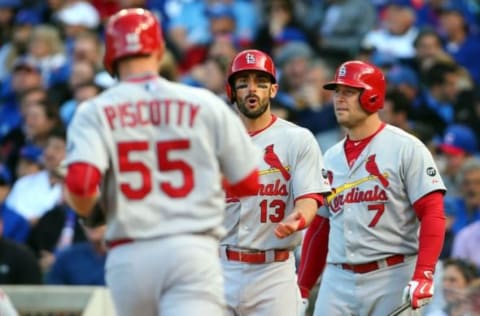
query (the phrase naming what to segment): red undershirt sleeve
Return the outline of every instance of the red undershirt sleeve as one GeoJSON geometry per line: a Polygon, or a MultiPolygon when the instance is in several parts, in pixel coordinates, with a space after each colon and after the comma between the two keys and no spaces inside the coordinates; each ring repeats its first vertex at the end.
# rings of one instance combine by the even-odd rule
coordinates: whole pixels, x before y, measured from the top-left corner
{"type": "Polygon", "coordinates": [[[329,223],[329,219],[323,217],[319,215],[316,215],[305,234],[302,247],[301,258],[298,273],[298,284],[303,298],[308,298],[311,290],[317,281],[325,266],[328,249],[329,223]]]}
{"type": "Polygon", "coordinates": [[[418,200],[413,205],[414,209],[420,221],[419,242],[418,257],[413,278],[424,278],[424,271],[435,271],[435,266],[443,246],[445,231],[445,220],[443,202],[443,193],[440,191],[436,191],[426,195],[418,200]]]}
{"type": "Polygon", "coordinates": [[[224,189],[228,191],[232,196],[239,197],[248,196],[257,194],[259,186],[259,177],[258,170],[256,169],[242,180],[240,182],[233,184],[229,184],[225,179],[223,182],[224,189]]]}
{"type": "Polygon", "coordinates": [[[81,162],[69,164],[67,174],[65,180],[65,184],[69,191],[78,196],[82,197],[86,197],[91,196],[95,194],[101,181],[101,174],[99,170],[94,166],[90,164],[81,162]]]}

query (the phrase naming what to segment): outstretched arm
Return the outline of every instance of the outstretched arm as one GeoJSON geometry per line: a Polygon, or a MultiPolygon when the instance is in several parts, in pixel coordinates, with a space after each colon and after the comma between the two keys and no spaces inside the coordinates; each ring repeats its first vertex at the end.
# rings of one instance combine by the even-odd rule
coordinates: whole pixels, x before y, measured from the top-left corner
{"type": "Polygon", "coordinates": [[[279,238],[284,238],[289,236],[295,232],[303,229],[309,226],[313,219],[319,207],[323,205],[323,199],[321,195],[317,194],[312,194],[310,195],[306,195],[296,199],[295,206],[293,211],[290,215],[285,218],[285,220],[278,224],[275,230],[275,235],[279,238]]]}

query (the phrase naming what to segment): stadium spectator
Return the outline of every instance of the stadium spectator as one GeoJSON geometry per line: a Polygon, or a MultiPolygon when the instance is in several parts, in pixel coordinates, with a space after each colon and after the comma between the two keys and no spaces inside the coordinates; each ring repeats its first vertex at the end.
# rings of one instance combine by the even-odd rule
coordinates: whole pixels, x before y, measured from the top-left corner
{"type": "Polygon", "coordinates": [[[444,306],[436,306],[429,309],[425,316],[445,316],[449,315],[454,316],[463,316],[465,311],[465,301],[468,287],[477,276],[478,272],[476,267],[469,262],[461,259],[448,259],[443,262],[442,277],[442,282],[439,288],[444,299],[444,306]]]}
{"type": "Polygon", "coordinates": [[[105,268],[106,254],[107,250],[104,239],[104,235],[106,228],[105,224],[97,227],[84,227],[85,233],[88,241],[77,243],[70,246],[59,252],[54,263],[46,276],[46,283],[54,285],[105,285],[105,268]]]}
{"type": "Polygon", "coordinates": [[[442,11],[440,18],[441,33],[444,39],[446,52],[450,54],[458,64],[466,68],[476,83],[480,85],[480,60],[478,57],[480,54],[480,46],[479,37],[470,34],[468,25],[462,12],[457,9],[447,9],[442,11]]]}
{"type": "Polygon", "coordinates": [[[16,167],[16,179],[20,178],[27,175],[33,174],[39,172],[43,168],[41,158],[43,149],[37,146],[30,144],[26,144],[20,149],[19,158],[16,167]]]}
{"type": "MultiPolygon", "coordinates": [[[[444,182],[447,188],[447,195],[455,197],[459,195],[459,189],[457,180],[461,173],[458,173],[468,161],[472,159],[478,150],[478,143],[472,130],[467,126],[459,124],[455,124],[448,127],[438,148],[440,150],[440,154],[444,156],[446,164],[444,169],[441,170],[444,182]]],[[[465,180],[465,175],[463,175],[463,180],[465,180]]],[[[471,195],[470,191],[467,195],[471,195]]]]}
{"type": "Polygon", "coordinates": [[[455,219],[452,226],[452,229],[455,234],[468,225],[480,221],[480,160],[477,158],[472,158],[464,164],[458,173],[458,177],[457,181],[461,195],[460,197],[454,199],[455,203],[455,219]]]}
{"type": "Polygon", "coordinates": [[[455,104],[459,91],[459,86],[458,84],[460,79],[459,66],[453,63],[441,63],[437,62],[427,70],[423,79],[424,86],[419,96],[419,100],[413,110],[413,119],[417,121],[421,121],[433,126],[437,135],[442,135],[446,127],[454,122],[455,116],[455,104]]]}
{"type": "Polygon", "coordinates": [[[29,40],[34,27],[41,23],[41,17],[37,12],[31,9],[20,9],[15,16],[14,23],[12,27],[12,31],[10,41],[1,46],[0,51],[0,82],[7,78],[12,69],[13,63],[18,57],[22,56],[26,53],[29,40]]]}
{"type": "Polygon", "coordinates": [[[329,0],[327,1],[315,1],[312,7],[308,12],[305,18],[307,27],[309,31],[314,32],[316,39],[316,44],[322,57],[331,62],[331,67],[335,68],[342,62],[350,59],[358,53],[362,42],[367,33],[373,30],[378,22],[378,18],[374,8],[370,1],[354,0],[329,0]]]}
{"type": "Polygon", "coordinates": [[[45,169],[34,174],[23,177],[16,181],[6,201],[8,207],[17,212],[29,220],[32,225],[36,223],[38,218],[61,201],[61,185],[58,180],[53,174],[54,171],[65,157],[66,151],[66,137],[64,129],[59,128],[54,130],[49,134],[45,148],[42,155],[42,161],[45,169]]]}
{"type": "Polygon", "coordinates": [[[12,240],[8,240],[2,237],[3,233],[3,219],[0,215],[0,254],[1,252],[0,261],[0,284],[9,284],[13,285],[24,284],[42,284],[42,277],[40,268],[36,259],[32,251],[26,246],[24,244],[18,243],[12,240]]]}
{"type": "Polygon", "coordinates": [[[43,84],[40,69],[31,58],[20,57],[14,63],[11,77],[4,81],[0,89],[0,140],[10,131],[21,124],[20,98],[25,92],[35,88],[42,88],[43,84]]]}
{"type": "MultiPolygon", "coordinates": [[[[372,30],[366,34],[363,40],[363,45],[370,45],[376,48],[376,53],[383,55],[391,55],[398,59],[406,59],[414,57],[414,48],[413,43],[419,31],[415,26],[415,22],[416,14],[413,8],[403,1],[390,1],[387,7],[379,28],[372,30]]],[[[360,9],[360,14],[363,14],[363,9],[360,9]]]]}
{"type": "Polygon", "coordinates": [[[3,227],[1,236],[6,239],[14,240],[23,243],[26,239],[29,233],[30,229],[29,223],[25,218],[16,212],[12,210],[5,205],[5,200],[10,190],[12,183],[13,178],[10,172],[4,165],[0,164],[0,216],[3,220],[3,227]]]}

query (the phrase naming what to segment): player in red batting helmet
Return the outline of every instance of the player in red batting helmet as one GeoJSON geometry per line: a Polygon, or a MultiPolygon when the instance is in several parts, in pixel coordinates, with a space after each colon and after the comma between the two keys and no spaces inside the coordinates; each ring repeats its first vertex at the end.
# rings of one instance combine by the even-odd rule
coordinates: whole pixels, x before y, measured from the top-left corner
{"type": "Polygon", "coordinates": [[[343,85],[356,88],[359,88],[363,90],[360,96],[360,104],[364,110],[370,113],[375,112],[382,108],[386,91],[386,82],[382,71],[375,66],[361,61],[349,61],[342,64],[336,71],[334,80],[325,84],[323,89],[331,90],[335,90],[337,85],[343,85]]]}
{"type": "Polygon", "coordinates": [[[105,48],[104,65],[106,70],[112,75],[116,75],[116,62],[120,59],[132,56],[147,55],[154,53],[158,53],[159,60],[162,58],[164,43],[162,32],[157,18],[150,12],[146,10],[138,8],[121,10],[110,18],[106,26],[105,35],[105,48]]]}
{"type": "Polygon", "coordinates": [[[251,49],[240,52],[233,60],[230,67],[227,79],[228,80],[226,88],[227,95],[230,101],[233,102],[235,97],[234,94],[233,80],[235,75],[236,74],[242,71],[253,70],[263,72],[269,75],[272,83],[276,83],[276,71],[275,66],[272,60],[268,55],[263,52],[258,50],[251,49]]]}
{"type": "MultiPolygon", "coordinates": [[[[301,258],[298,270],[298,283],[303,298],[309,298],[311,290],[321,274],[322,280],[313,315],[392,315],[408,305],[408,309],[416,310],[430,302],[434,292],[434,274],[445,236],[444,196],[446,189],[430,150],[418,139],[406,131],[382,121],[378,112],[383,107],[387,81],[379,68],[365,62],[353,60],[344,63],[337,69],[334,80],[324,85],[325,89],[334,90],[333,103],[337,123],[344,128],[345,136],[325,152],[325,168],[332,188],[332,194],[327,197],[327,208],[320,208],[303,240],[301,258]],[[382,294],[371,295],[377,290],[382,294]],[[382,284],[378,280],[390,280],[382,284]],[[372,215],[374,209],[379,211],[372,215]]],[[[407,312],[411,316],[417,312],[407,312]]]]}

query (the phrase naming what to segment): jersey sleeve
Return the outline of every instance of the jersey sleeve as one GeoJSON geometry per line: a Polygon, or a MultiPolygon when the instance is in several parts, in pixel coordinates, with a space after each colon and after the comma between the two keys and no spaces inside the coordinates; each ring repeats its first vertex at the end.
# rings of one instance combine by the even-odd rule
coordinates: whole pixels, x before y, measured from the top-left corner
{"type": "Polygon", "coordinates": [[[79,106],[68,128],[67,135],[67,163],[70,164],[76,162],[84,162],[94,166],[103,173],[107,169],[108,163],[108,156],[107,147],[104,143],[104,135],[103,126],[94,103],[87,102],[79,106]]]}
{"type": "Polygon", "coordinates": [[[417,141],[410,146],[406,146],[406,148],[403,152],[403,156],[402,158],[404,162],[402,171],[403,175],[403,180],[406,186],[407,193],[412,204],[420,198],[433,191],[446,191],[446,189],[442,179],[440,173],[430,152],[423,144],[417,141]]]}
{"type": "Polygon", "coordinates": [[[328,193],[331,191],[329,183],[327,178],[323,176],[324,165],[323,156],[319,146],[313,135],[307,130],[302,128],[301,131],[294,140],[297,146],[295,146],[297,153],[293,169],[293,193],[295,198],[306,194],[317,193],[323,194],[328,193]]]}
{"type": "Polygon", "coordinates": [[[261,157],[260,149],[254,145],[244,126],[237,115],[224,103],[222,107],[222,117],[220,117],[219,128],[217,132],[217,153],[219,158],[221,170],[224,175],[230,183],[236,183],[242,180],[246,177],[250,175],[252,171],[258,167],[261,157]]]}

